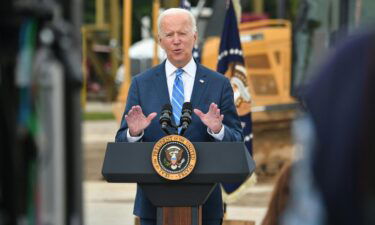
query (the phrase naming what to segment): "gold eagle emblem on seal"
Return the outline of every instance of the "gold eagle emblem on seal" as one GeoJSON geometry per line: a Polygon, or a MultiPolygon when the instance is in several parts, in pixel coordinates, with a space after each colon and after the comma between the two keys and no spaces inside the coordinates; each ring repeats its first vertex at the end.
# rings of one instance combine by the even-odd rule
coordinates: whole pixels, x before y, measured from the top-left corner
{"type": "Polygon", "coordinates": [[[164,178],[170,180],[179,180],[184,178],[190,174],[193,170],[196,164],[197,157],[195,149],[193,145],[189,140],[182,136],[176,135],[170,135],[165,137],[164,137],[155,143],[152,153],[152,164],[157,173],[164,178]]]}

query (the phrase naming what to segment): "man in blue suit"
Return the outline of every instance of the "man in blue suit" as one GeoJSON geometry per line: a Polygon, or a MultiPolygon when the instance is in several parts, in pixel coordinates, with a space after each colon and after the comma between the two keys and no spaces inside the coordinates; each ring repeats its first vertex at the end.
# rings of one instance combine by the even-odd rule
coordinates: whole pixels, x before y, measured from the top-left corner
{"type": "MultiPolygon", "coordinates": [[[[195,18],[187,9],[171,8],[160,14],[158,21],[159,32],[158,36],[161,47],[166,51],[167,59],[163,63],[134,77],[131,85],[121,126],[116,135],[116,142],[133,142],[137,141],[154,142],[165,136],[157,119],[154,119],[161,110],[163,105],[170,103],[175,107],[177,89],[184,102],[191,102],[193,109],[192,121],[184,136],[192,142],[225,141],[243,141],[242,128],[235,108],[232,88],[228,79],[223,75],[208,69],[195,62],[192,56],[192,50],[197,38],[197,32],[195,18]]],[[[203,225],[218,225],[222,223],[223,212],[222,195],[218,184],[202,208],[203,225]]],[[[141,225],[147,225],[156,224],[156,209],[147,198],[141,189],[137,187],[137,192],[134,209],[134,214],[141,218],[141,225]]],[[[179,116],[174,113],[173,123],[178,124],[179,116]]]]}

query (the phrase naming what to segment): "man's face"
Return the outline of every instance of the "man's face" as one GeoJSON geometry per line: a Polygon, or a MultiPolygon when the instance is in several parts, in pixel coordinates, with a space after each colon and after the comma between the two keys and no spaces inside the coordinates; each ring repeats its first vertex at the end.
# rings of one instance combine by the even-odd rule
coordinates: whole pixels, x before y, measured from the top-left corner
{"type": "Polygon", "coordinates": [[[170,62],[175,66],[180,68],[186,65],[190,60],[192,56],[192,50],[194,46],[197,36],[196,32],[193,32],[190,21],[188,15],[184,14],[174,14],[170,15],[166,15],[161,22],[161,31],[159,37],[159,41],[161,46],[165,51],[170,62]]]}

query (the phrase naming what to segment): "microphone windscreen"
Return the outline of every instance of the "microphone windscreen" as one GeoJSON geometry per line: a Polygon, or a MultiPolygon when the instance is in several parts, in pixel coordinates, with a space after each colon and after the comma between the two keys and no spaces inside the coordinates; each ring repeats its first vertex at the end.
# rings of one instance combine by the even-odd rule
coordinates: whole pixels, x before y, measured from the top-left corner
{"type": "Polygon", "coordinates": [[[182,110],[185,110],[183,109],[188,110],[192,111],[193,109],[192,104],[189,102],[185,102],[183,105],[182,110]]]}
{"type": "Polygon", "coordinates": [[[172,107],[171,104],[167,103],[169,104],[165,104],[162,109],[162,111],[169,110],[167,111],[172,111],[172,107]]]}

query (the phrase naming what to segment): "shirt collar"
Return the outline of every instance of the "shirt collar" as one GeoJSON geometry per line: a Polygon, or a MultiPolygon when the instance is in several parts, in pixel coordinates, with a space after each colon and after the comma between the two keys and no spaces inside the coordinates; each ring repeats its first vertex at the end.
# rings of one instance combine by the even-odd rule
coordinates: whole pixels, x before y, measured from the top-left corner
{"type": "MultiPolygon", "coordinates": [[[[190,61],[182,68],[186,74],[192,77],[195,77],[196,69],[197,71],[197,66],[193,58],[193,56],[190,61]]],[[[167,77],[170,76],[172,76],[174,73],[178,68],[176,67],[167,59],[165,65],[165,69],[167,77]]]]}

